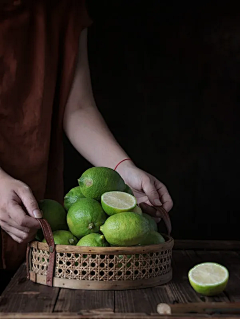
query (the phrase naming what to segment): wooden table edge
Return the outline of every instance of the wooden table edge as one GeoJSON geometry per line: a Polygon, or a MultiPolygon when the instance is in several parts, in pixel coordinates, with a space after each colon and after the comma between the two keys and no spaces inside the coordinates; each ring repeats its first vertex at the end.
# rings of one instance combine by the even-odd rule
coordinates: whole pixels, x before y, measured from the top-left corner
{"type": "Polygon", "coordinates": [[[217,315],[211,316],[204,314],[184,314],[162,315],[155,314],[137,313],[108,313],[98,312],[100,313],[94,312],[96,313],[0,313],[0,318],[3,319],[62,319],[94,319],[98,318],[105,319],[151,319],[159,318],[166,319],[182,319],[199,318],[230,319],[234,319],[239,318],[239,316],[229,315],[217,315]]]}
{"type": "Polygon", "coordinates": [[[231,241],[225,240],[183,240],[175,239],[174,241],[174,245],[173,250],[218,250],[223,251],[221,250],[236,251],[240,251],[240,241],[234,240],[236,241],[230,240],[231,241]]]}

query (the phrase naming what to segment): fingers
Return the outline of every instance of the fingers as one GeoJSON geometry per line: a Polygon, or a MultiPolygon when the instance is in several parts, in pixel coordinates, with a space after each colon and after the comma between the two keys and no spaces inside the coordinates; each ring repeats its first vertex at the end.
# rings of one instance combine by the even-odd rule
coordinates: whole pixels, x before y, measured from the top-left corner
{"type": "Polygon", "coordinates": [[[37,229],[41,228],[39,222],[35,218],[41,218],[42,214],[38,206],[37,202],[28,186],[20,181],[14,179],[8,175],[5,174],[0,183],[0,224],[1,228],[5,230],[15,241],[19,242],[27,242],[34,238],[37,229]]]}
{"type": "Polygon", "coordinates": [[[7,223],[3,221],[1,221],[1,225],[2,229],[3,229],[15,240],[20,243],[27,242],[33,237],[33,234],[28,233],[24,232],[23,231],[11,226],[7,223]]]}
{"type": "Polygon", "coordinates": [[[18,203],[13,202],[8,208],[8,214],[10,215],[11,219],[15,221],[18,226],[22,227],[26,227],[31,229],[33,228],[37,229],[41,228],[41,227],[38,221],[34,218],[27,215],[18,203]]]}
{"type": "Polygon", "coordinates": [[[168,212],[172,209],[173,205],[173,202],[169,193],[165,185],[152,176],[151,175],[146,177],[144,181],[142,186],[143,190],[148,197],[149,200],[152,205],[159,206],[163,206],[164,209],[168,212]]]}
{"type": "Polygon", "coordinates": [[[146,176],[142,186],[143,190],[148,197],[148,198],[152,205],[161,206],[162,204],[159,198],[159,194],[155,186],[154,181],[151,177],[147,176],[146,176]]]}
{"type": "Polygon", "coordinates": [[[161,198],[161,199],[163,203],[163,208],[168,212],[172,209],[173,205],[173,202],[170,195],[168,194],[170,193],[165,193],[161,198]]]}
{"type": "Polygon", "coordinates": [[[155,180],[155,182],[156,188],[158,192],[164,209],[168,212],[172,209],[173,205],[173,202],[171,197],[165,185],[160,182],[161,181],[155,180]]]}
{"type": "Polygon", "coordinates": [[[30,231],[31,230],[27,227],[22,226],[18,225],[16,221],[12,219],[8,213],[6,211],[5,213],[1,215],[1,221],[2,221],[8,224],[13,227],[18,228],[18,229],[23,231],[24,232],[29,233],[30,231]]]}
{"type": "Polygon", "coordinates": [[[7,232],[9,236],[15,241],[19,243],[25,243],[23,242],[27,243],[33,241],[35,237],[35,235],[32,236],[25,240],[22,239],[18,237],[13,234],[6,231],[6,234],[7,232]]]}
{"type": "Polygon", "coordinates": [[[23,185],[18,189],[18,193],[17,193],[26,209],[29,215],[35,218],[42,218],[42,214],[40,210],[37,202],[33,195],[31,190],[30,189],[27,185],[23,185]]]}
{"type": "Polygon", "coordinates": [[[5,230],[12,239],[17,242],[20,243],[22,242],[22,240],[16,236],[10,233],[9,233],[5,230]]]}

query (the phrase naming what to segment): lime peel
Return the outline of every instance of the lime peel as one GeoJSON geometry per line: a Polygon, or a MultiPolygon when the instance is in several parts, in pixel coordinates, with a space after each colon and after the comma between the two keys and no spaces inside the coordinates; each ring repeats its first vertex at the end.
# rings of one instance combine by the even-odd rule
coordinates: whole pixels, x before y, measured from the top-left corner
{"type": "Polygon", "coordinates": [[[110,191],[112,192],[107,192],[102,195],[101,198],[101,203],[104,210],[108,215],[112,215],[118,213],[124,212],[131,211],[136,207],[137,203],[137,202],[136,198],[132,195],[124,192],[118,191],[110,191]]]}
{"type": "Polygon", "coordinates": [[[190,270],[188,276],[190,283],[194,290],[199,293],[207,296],[211,296],[216,295],[222,292],[226,288],[228,281],[229,277],[229,273],[227,268],[217,263],[210,262],[206,262],[197,265],[190,270]]]}

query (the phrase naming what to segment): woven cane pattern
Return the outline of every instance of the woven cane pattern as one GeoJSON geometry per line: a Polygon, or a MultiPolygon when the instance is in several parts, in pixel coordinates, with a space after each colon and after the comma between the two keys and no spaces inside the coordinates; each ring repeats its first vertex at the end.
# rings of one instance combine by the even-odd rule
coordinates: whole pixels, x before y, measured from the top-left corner
{"type": "MultiPolygon", "coordinates": [[[[86,254],[67,252],[61,251],[63,252],[56,252],[55,277],[59,278],[80,280],[103,281],[121,281],[147,279],[162,276],[171,271],[172,249],[168,249],[167,248],[154,252],[142,254],[121,255],[117,254],[112,255],[106,254],[86,254]]],[[[49,252],[37,248],[31,247],[31,257],[32,271],[37,274],[46,276],[47,272],[49,257],[49,252]]]]}

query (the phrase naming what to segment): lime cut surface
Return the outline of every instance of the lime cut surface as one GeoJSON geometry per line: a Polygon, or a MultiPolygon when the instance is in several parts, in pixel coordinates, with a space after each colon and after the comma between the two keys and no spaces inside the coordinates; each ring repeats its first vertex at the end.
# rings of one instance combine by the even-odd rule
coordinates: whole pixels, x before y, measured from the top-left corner
{"type": "Polygon", "coordinates": [[[229,277],[229,273],[227,269],[223,266],[219,264],[210,262],[208,262],[197,265],[189,271],[188,276],[191,285],[195,291],[203,295],[209,296],[213,296],[221,293],[225,289],[228,282],[229,277]]]}
{"type": "Polygon", "coordinates": [[[135,207],[137,203],[136,198],[130,194],[124,192],[116,191],[111,191],[113,192],[108,192],[104,193],[101,197],[101,203],[104,210],[108,215],[111,215],[116,214],[122,212],[132,211],[135,207]]]}

